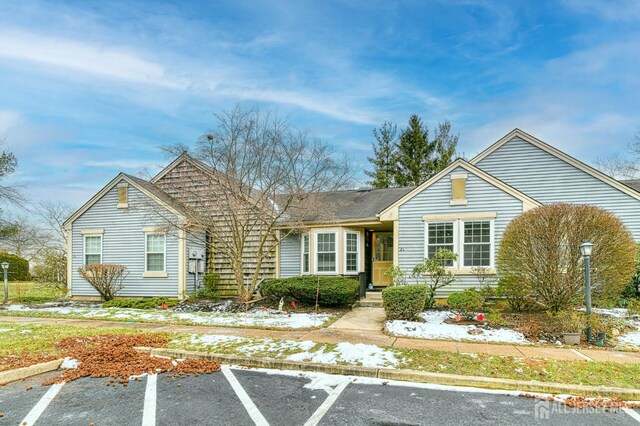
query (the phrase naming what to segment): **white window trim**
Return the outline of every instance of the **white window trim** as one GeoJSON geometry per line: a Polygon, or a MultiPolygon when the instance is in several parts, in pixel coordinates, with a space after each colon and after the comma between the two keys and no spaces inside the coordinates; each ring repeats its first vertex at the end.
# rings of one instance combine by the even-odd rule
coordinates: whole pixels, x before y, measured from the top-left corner
{"type": "Polygon", "coordinates": [[[304,233],[301,237],[301,263],[300,265],[301,275],[309,275],[311,272],[311,241],[310,234],[308,233],[304,233]],[[308,252],[307,254],[309,258],[309,270],[305,271],[304,268],[304,259],[305,251],[304,253],[305,246],[304,241],[305,237],[307,238],[308,246],[308,252]]]}
{"type": "Polygon", "coordinates": [[[143,278],[158,278],[167,277],[168,275],[166,271],[167,267],[167,232],[157,232],[145,232],[144,235],[145,242],[144,259],[144,269],[143,278]],[[163,271],[148,271],[148,239],[150,235],[164,235],[164,248],[163,271]]]}
{"type": "Polygon", "coordinates": [[[344,243],[343,246],[343,270],[344,268],[343,275],[355,275],[359,274],[360,270],[360,232],[356,231],[344,231],[343,238],[344,243]],[[357,236],[356,241],[357,246],[356,255],[356,271],[347,271],[347,234],[352,234],[357,236]]]}
{"type": "Polygon", "coordinates": [[[495,234],[494,213],[492,218],[488,218],[486,214],[480,214],[478,218],[466,215],[465,214],[464,219],[460,218],[451,218],[435,220],[425,220],[424,225],[424,258],[427,259],[428,255],[428,228],[429,224],[438,223],[453,223],[453,251],[458,255],[452,266],[446,267],[449,270],[467,273],[472,270],[475,266],[464,266],[464,239],[463,234],[465,222],[490,222],[490,266],[484,266],[493,272],[495,265],[495,234]]]}
{"type": "Polygon", "coordinates": [[[460,240],[460,248],[459,258],[460,260],[459,269],[466,270],[470,270],[478,266],[464,266],[464,224],[467,222],[485,222],[489,221],[490,225],[490,266],[481,266],[484,268],[494,269],[495,259],[495,244],[494,223],[493,219],[485,219],[470,219],[460,220],[460,229],[463,236],[460,240]]]}
{"type": "MultiPolygon", "coordinates": [[[[314,234],[314,273],[317,275],[334,275],[338,274],[339,258],[340,251],[339,250],[339,235],[338,231],[326,231],[315,231],[314,234]],[[318,246],[318,234],[334,234],[335,242],[335,265],[334,270],[330,271],[318,271],[318,253],[319,255],[318,246]]],[[[328,253],[327,251],[322,253],[328,253]]]]}
{"type": "MultiPolygon", "coordinates": [[[[458,242],[458,225],[459,220],[455,219],[448,219],[446,220],[433,220],[425,222],[424,229],[424,259],[428,259],[428,249],[429,245],[428,240],[429,233],[428,229],[430,224],[437,223],[453,223],[453,252],[457,254],[458,242]]],[[[458,269],[458,264],[459,258],[458,256],[458,260],[453,261],[452,266],[447,266],[446,269],[451,270],[458,269]]]]}
{"type": "MultiPolygon", "coordinates": [[[[86,257],[88,253],[86,251],[86,241],[88,237],[99,237],[100,239],[100,260],[99,264],[103,263],[103,234],[101,233],[88,233],[83,235],[83,265],[86,265],[86,257]]],[[[95,253],[91,253],[90,255],[95,255],[95,253]]]]}

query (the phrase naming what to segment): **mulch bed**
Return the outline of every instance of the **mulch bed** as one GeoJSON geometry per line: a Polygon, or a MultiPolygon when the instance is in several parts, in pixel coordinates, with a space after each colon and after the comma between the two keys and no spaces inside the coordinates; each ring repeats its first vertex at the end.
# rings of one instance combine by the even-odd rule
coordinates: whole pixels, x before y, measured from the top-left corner
{"type": "Polygon", "coordinates": [[[33,365],[50,361],[61,358],[58,356],[30,355],[32,354],[25,352],[24,354],[20,355],[6,355],[0,356],[0,372],[5,371],[26,367],[33,365]]]}
{"type": "Polygon", "coordinates": [[[164,347],[170,339],[160,335],[99,335],[86,337],[72,337],[64,339],[57,344],[61,351],[70,358],[78,360],[79,364],[77,368],[64,370],[63,374],[45,382],[44,385],[71,381],[84,377],[104,378],[109,377],[108,385],[115,386],[117,381],[127,387],[130,378],[146,374],[154,374],[162,372],[169,372],[171,377],[177,377],[187,375],[209,374],[220,370],[220,362],[208,360],[188,360],[178,361],[167,358],[152,357],[146,354],[135,351],[133,347],[164,347]]]}

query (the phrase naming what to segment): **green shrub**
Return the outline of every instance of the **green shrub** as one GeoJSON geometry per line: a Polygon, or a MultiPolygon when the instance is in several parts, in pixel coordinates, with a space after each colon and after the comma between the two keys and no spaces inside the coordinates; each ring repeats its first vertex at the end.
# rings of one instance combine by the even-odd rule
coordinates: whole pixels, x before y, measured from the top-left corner
{"type": "Polygon", "coordinates": [[[509,327],[509,323],[500,312],[491,312],[486,315],[485,319],[489,326],[493,328],[509,327]]]}
{"type": "MultiPolygon", "coordinates": [[[[8,274],[8,281],[31,281],[31,276],[29,270],[29,262],[25,259],[19,256],[11,254],[5,253],[0,253],[0,264],[5,262],[9,263],[8,274]]],[[[0,270],[0,278],[2,275],[4,271],[0,270]]]]}
{"type": "Polygon", "coordinates": [[[202,288],[196,291],[191,296],[197,299],[205,299],[213,301],[217,301],[221,298],[220,297],[219,293],[214,290],[214,288],[207,288],[205,285],[205,288],[202,288]]]}
{"type": "Polygon", "coordinates": [[[145,309],[152,309],[162,305],[162,302],[169,307],[173,307],[178,303],[177,299],[164,298],[160,297],[153,298],[124,298],[112,299],[103,303],[102,302],[102,307],[109,308],[122,308],[145,309]]]}
{"type": "Polygon", "coordinates": [[[216,287],[220,280],[220,276],[219,274],[215,274],[211,273],[213,274],[208,274],[204,275],[202,280],[204,285],[205,289],[214,291],[216,287]]]}
{"type": "Polygon", "coordinates": [[[357,301],[359,292],[359,285],[358,281],[350,278],[336,277],[301,276],[283,279],[273,279],[264,281],[260,286],[260,290],[263,296],[269,297],[278,300],[281,298],[292,299],[300,303],[307,304],[315,304],[319,285],[319,289],[318,302],[320,306],[332,307],[341,306],[349,306],[357,301]]]}
{"type": "Polygon", "coordinates": [[[418,314],[424,310],[428,291],[427,286],[423,285],[408,285],[404,286],[399,286],[387,287],[382,292],[383,304],[385,311],[387,320],[403,320],[412,321],[417,319],[418,314]]]}
{"type": "Polygon", "coordinates": [[[450,308],[457,313],[468,319],[472,318],[474,314],[481,311],[483,307],[484,299],[481,293],[474,289],[466,289],[465,291],[452,293],[447,299],[447,303],[450,308]]]}
{"type": "Polygon", "coordinates": [[[633,299],[629,299],[627,306],[628,314],[636,316],[636,315],[640,315],[640,299],[634,298],[633,299]]]}

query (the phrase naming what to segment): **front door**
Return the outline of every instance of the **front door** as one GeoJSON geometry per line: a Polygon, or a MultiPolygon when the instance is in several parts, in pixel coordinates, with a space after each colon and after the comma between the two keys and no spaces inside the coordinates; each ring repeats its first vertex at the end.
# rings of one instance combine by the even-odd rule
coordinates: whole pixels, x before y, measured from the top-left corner
{"type": "Polygon", "coordinates": [[[373,262],[372,260],[373,282],[373,286],[388,286],[391,282],[391,277],[385,276],[384,272],[393,266],[393,232],[375,232],[372,237],[373,245],[373,262]]]}

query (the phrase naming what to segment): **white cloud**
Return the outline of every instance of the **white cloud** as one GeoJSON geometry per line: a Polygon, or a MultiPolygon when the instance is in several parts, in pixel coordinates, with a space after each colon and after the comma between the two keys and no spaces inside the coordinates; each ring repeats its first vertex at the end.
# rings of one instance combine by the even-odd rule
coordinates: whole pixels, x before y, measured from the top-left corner
{"type": "Polygon", "coordinates": [[[184,89],[190,84],[186,81],[168,74],[166,68],[159,64],[146,60],[139,55],[126,49],[83,42],[67,39],[44,36],[26,32],[5,30],[0,33],[0,57],[8,59],[33,62],[82,72],[113,79],[155,85],[175,89],[184,89]]]}
{"type": "Polygon", "coordinates": [[[570,9],[577,12],[594,15],[600,17],[613,21],[631,21],[640,20],[640,2],[636,0],[565,0],[564,4],[570,9]]]}
{"type": "Polygon", "coordinates": [[[0,140],[5,137],[8,131],[17,126],[21,123],[23,119],[21,114],[17,111],[5,109],[0,109],[0,140]]]}

